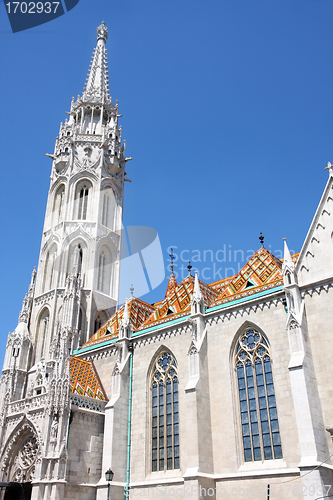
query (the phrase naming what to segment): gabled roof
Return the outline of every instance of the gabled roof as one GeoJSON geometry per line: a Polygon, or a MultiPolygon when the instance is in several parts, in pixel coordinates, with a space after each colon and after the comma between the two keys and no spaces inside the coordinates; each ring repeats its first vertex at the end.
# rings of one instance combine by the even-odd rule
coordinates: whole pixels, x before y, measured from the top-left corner
{"type": "MultiPolygon", "coordinates": [[[[236,275],[215,282],[211,284],[207,284],[199,280],[199,284],[203,297],[205,306],[209,308],[263,291],[283,284],[282,267],[282,259],[280,260],[263,247],[256,252],[236,275]]],[[[176,279],[172,273],[169,279],[166,294],[164,299],[151,305],[140,299],[132,297],[128,302],[129,317],[132,327],[132,331],[137,332],[146,328],[162,324],[189,314],[191,307],[191,299],[194,289],[195,277],[187,275],[178,285],[176,279]]],[[[95,345],[118,337],[119,326],[124,312],[123,304],[106,323],[95,333],[83,347],[95,345]]],[[[297,261],[298,253],[292,256],[295,263],[297,261]]]]}
{"type": "Polygon", "coordinates": [[[91,362],[83,359],[72,356],[69,361],[70,379],[70,392],[74,394],[79,394],[83,396],[86,396],[104,401],[106,400],[104,393],[91,362]]]}
{"type": "Polygon", "coordinates": [[[170,275],[168,282],[168,285],[166,291],[165,297],[175,288],[177,287],[177,281],[175,276],[173,272],[170,275]]]}
{"type": "MultiPolygon", "coordinates": [[[[141,327],[140,329],[152,326],[171,319],[175,319],[190,312],[190,303],[194,288],[194,276],[187,276],[179,285],[169,290],[165,298],[162,302],[155,304],[157,308],[141,327]]],[[[218,295],[210,286],[199,280],[201,290],[204,298],[205,305],[209,305],[218,295]]]]}
{"type": "MultiPolygon", "coordinates": [[[[83,347],[85,347],[108,340],[112,339],[118,336],[118,332],[121,320],[124,312],[125,304],[123,304],[111,317],[86,343],[83,347]]],[[[137,298],[132,297],[128,302],[128,306],[129,318],[132,326],[132,330],[135,331],[144,323],[155,310],[155,307],[137,298]]]]}
{"type": "Polygon", "coordinates": [[[299,258],[296,267],[296,271],[299,285],[303,285],[322,280],[333,275],[333,256],[332,245],[333,223],[332,211],[333,207],[333,168],[330,163],[329,178],[310,227],[299,255],[299,258]]]}
{"type": "Polygon", "coordinates": [[[277,286],[283,283],[282,270],[282,262],[266,249],[262,247],[257,251],[237,274],[229,278],[211,284],[210,286],[219,292],[218,298],[210,307],[224,303],[237,298],[246,296],[265,289],[269,285],[277,286]]]}

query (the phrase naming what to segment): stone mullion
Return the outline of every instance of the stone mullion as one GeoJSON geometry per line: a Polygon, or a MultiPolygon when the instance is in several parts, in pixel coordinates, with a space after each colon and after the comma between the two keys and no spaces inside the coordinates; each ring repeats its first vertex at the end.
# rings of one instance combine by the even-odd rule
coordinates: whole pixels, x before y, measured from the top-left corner
{"type": "MultiPolygon", "coordinates": [[[[248,387],[247,374],[246,367],[246,363],[243,364],[245,380],[245,385],[247,401],[247,410],[248,416],[249,428],[251,443],[251,448],[252,460],[254,460],[254,451],[253,442],[252,431],[251,418],[249,400],[248,387]]],[[[242,431],[242,437],[243,443],[242,442],[243,449],[244,459],[245,461],[245,453],[244,444],[243,429],[242,431]]],[[[248,357],[246,362],[249,358],[251,363],[251,359],[248,357]]],[[[242,422],[241,425],[243,425],[242,422]]]]}
{"type": "MultiPolygon", "coordinates": [[[[272,453],[272,457],[275,458],[274,448],[273,443],[273,438],[271,426],[271,420],[269,406],[267,391],[267,386],[266,373],[265,371],[263,359],[261,360],[264,379],[265,398],[266,402],[267,414],[270,437],[270,440],[272,453]]],[[[271,363],[271,359],[269,357],[270,361],[271,363]]],[[[275,395],[275,390],[274,393],[275,395]]],[[[264,453],[264,448],[263,451],[264,453]]]]}
{"type": "MultiPolygon", "coordinates": [[[[254,358],[253,357],[252,362],[253,377],[254,383],[255,397],[256,401],[257,415],[258,420],[259,436],[260,445],[261,453],[261,460],[263,461],[265,460],[264,451],[264,446],[262,432],[261,417],[259,401],[259,398],[257,382],[257,374],[256,374],[254,358]]],[[[265,393],[267,410],[268,412],[268,404],[266,392],[266,385],[265,388],[265,393]]],[[[253,446],[253,440],[252,442],[252,448],[253,446]]],[[[266,378],[265,380],[265,385],[266,383],[266,378]]],[[[252,428],[251,430],[251,435],[252,433],[252,428]]],[[[254,454],[253,452],[253,456],[254,458],[254,454]]]]}

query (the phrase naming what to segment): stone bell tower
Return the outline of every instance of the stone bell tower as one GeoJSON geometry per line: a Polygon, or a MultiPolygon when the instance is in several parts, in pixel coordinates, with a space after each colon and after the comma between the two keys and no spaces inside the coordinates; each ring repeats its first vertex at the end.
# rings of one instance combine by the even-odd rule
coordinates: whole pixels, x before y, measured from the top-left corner
{"type": "Polygon", "coordinates": [[[59,485],[55,488],[45,483],[46,479],[64,481],[67,458],[67,444],[70,421],[70,356],[75,348],[83,344],[114,312],[118,301],[124,184],[126,174],[125,141],[122,142],[122,130],[119,121],[118,102],[113,105],[109,92],[106,44],[108,29],[102,22],[97,29],[97,41],[83,94],[72,100],[68,118],[60,127],[53,154],[47,154],[52,160],[51,179],[37,272],[33,271],[28,292],[24,299],[17,328],[8,337],[5,359],[0,384],[0,481],[11,481],[33,485],[32,499],[39,498],[39,482],[43,480],[42,487],[48,489],[42,498],[62,498],[59,485]]]}
{"type": "Polygon", "coordinates": [[[118,125],[118,101],[113,105],[109,92],[107,56],[105,47],[108,31],[103,22],[97,29],[97,45],[94,51],[85,88],[81,97],[72,100],[68,118],[61,124],[53,155],[48,155],[53,161],[50,188],[48,198],[30,322],[30,330],[34,346],[33,363],[54,356],[57,350],[59,331],[65,327],[71,330],[72,338],[71,348],[84,344],[88,339],[115,310],[118,300],[123,196],[125,176],[125,141],[122,142],[122,127],[118,125]]]}

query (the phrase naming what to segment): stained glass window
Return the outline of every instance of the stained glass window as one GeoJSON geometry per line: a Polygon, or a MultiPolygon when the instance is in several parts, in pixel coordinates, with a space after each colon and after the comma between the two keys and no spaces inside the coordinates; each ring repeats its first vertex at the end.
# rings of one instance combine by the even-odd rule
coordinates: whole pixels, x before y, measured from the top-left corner
{"type": "Polygon", "coordinates": [[[171,353],[164,351],[158,357],[154,365],[151,384],[152,396],[152,471],[162,471],[180,468],[179,439],[179,419],[178,396],[178,378],[177,363],[171,353]]]}
{"type": "Polygon", "coordinates": [[[282,451],[274,389],[270,349],[267,341],[260,332],[252,328],[247,328],[241,335],[238,341],[236,349],[236,367],[238,383],[244,457],[245,462],[266,460],[282,458],[282,451]]]}

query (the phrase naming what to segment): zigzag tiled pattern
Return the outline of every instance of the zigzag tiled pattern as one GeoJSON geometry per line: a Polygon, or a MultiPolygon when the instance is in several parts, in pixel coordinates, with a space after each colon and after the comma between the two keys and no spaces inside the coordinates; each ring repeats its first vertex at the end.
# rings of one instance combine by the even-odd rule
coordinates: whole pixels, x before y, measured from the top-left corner
{"type": "Polygon", "coordinates": [[[71,393],[75,393],[93,398],[98,399],[105,401],[105,396],[95,372],[91,362],[72,356],[69,361],[70,377],[70,389],[71,393]]]}
{"type": "MultiPolygon", "coordinates": [[[[260,292],[283,284],[282,270],[282,260],[278,259],[265,248],[260,248],[236,275],[213,283],[209,285],[199,280],[201,291],[204,297],[205,307],[212,307],[260,292]]],[[[129,315],[133,331],[138,331],[148,327],[152,327],[189,314],[191,297],[194,286],[194,276],[187,276],[178,286],[175,276],[171,273],[165,296],[163,300],[152,305],[133,297],[128,302],[129,315]]],[[[89,340],[83,347],[94,345],[117,337],[119,326],[124,310],[124,304],[89,340]]],[[[299,254],[295,254],[292,259],[296,262],[299,254]]]]}

